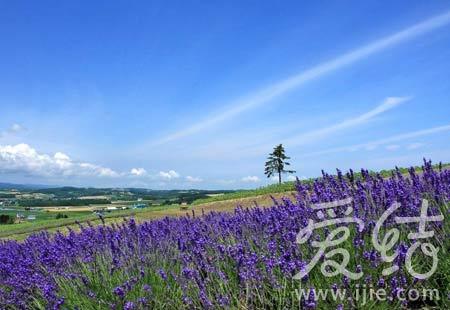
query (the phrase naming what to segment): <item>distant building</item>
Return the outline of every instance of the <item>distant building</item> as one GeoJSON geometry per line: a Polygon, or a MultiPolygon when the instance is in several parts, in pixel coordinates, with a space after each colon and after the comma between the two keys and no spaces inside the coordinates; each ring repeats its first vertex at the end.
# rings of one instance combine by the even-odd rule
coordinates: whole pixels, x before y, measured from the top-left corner
{"type": "Polygon", "coordinates": [[[101,217],[104,215],[102,211],[95,211],[92,213],[98,216],[101,217]]]}
{"type": "Polygon", "coordinates": [[[27,220],[36,220],[36,216],[34,215],[28,215],[27,220]]]}
{"type": "Polygon", "coordinates": [[[16,216],[16,222],[20,223],[21,222],[25,219],[25,216],[23,214],[17,213],[16,216]]]}
{"type": "Polygon", "coordinates": [[[143,209],[147,207],[147,205],[145,204],[136,204],[131,207],[134,209],[143,209]]]}
{"type": "Polygon", "coordinates": [[[187,202],[184,202],[180,203],[180,209],[183,210],[187,210],[188,209],[188,205],[187,202]]]}

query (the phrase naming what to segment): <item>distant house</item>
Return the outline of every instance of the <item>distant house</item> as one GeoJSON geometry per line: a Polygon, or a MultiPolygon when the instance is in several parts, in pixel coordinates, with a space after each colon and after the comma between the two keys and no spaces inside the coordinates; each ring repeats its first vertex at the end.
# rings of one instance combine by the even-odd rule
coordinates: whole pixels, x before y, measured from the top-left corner
{"type": "Polygon", "coordinates": [[[25,218],[26,217],[22,214],[18,213],[16,215],[16,223],[18,223],[22,222],[25,218]]]}
{"type": "Polygon", "coordinates": [[[114,206],[110,206],[106,207],[106,210],[110,211],[115,210],[119,209],[118,208],[114,206]]]}
{"type": "Polygon", "coordinates": [[[136,204],[131,207],[134,209],[143,209],[147,207],[147,205],[145,204],[136,204]]]}
{"type": "Polygon", "coordinates": [[[92,213],[100,217],[104,217],[102,216],[104,215],[102,211],[97,211],[99,210],[95,211],[92,213]]]}
{"type": "Polygon", "coordinates": [[[188,209],[188,205],[187,202],[184,202],[180,203],[180,209],[183,210],[187,210],[188,209]]]}
{"type": "Polygon", "coordinates": [[[34,215],[28,215],[27,220],[36,220],[36,216],[34,215]]]}

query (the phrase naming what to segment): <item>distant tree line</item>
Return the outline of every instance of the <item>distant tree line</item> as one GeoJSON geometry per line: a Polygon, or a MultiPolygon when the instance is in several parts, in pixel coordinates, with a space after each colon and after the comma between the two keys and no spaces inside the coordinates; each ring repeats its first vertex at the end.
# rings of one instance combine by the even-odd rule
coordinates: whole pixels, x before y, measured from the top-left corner
{"type": "Polygon", "coordinates": [[[166,200],[162,203],[163,205],[178,204],[184,203],[191,204],[196,200],[200,199],[204,199],[210,197],[206,194],[202,193],[182,193],[184,194],[180,194],[177,198],[169,200],[168,199],[166,200]]]}
{"type": "Polygon", "coordinates": [[[0,198],[15,198],[15,194],[7,193],[0,193],[0,198]]]}
{"type": "Polygon", "coordinates": [[[53,195],[59,198],[64,198],[86,196],[101,196],[110,194],[112,190],[108,189],[87,188],[65,187],[61,187],[57,188],[51,188],[41,189],[33,191],[35,193],[39,193],[53,195]]]}
{"type": "Polygon", "coordinates": [[[110,204],[112,200],[104,199],[63,199],[51,200],[31,199],[27,199],[25,200],[19,200],[18,203],[20,206],[27,207],[33,207],[56,206],[84,206],[92,204],[110,204]]]}

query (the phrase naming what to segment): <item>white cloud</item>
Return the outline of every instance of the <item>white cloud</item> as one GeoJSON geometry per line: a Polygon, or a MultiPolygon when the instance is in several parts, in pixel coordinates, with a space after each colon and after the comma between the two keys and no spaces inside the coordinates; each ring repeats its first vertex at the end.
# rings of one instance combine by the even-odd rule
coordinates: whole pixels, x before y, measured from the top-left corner
{"type": "Polygon", "coordinates": [[[14,123],[9,129],[8,131],[12,133],[15,133],[23,130],[23,127],[20,125],[16,123],[14,123]]]}
{"type": "Polygon", "coordinates": [[[259,177],[255,176],[245,176],[247,177],[243,177],[241,180],[244,182],[251,182],[255,183],[260,181],[259,177]]]}
{"type": "Polygon", "coordinates": [[[408,144],[406,148],[409,150],[413,150],[421,147],[425,145],[422,143],[416,143],[418,142],[414,143],[408,144]]]}
{"type": "Polygon", "coordinates": [[[147,171],[143,168],[132,168],[130,172],[131,175],[138,176],[143,176],[147,174],[147,171]]]}
{"type": "Polygon", "coordinates": [[[249,95],[230,103],[227,110],[221,112],[211,116],[188,127],[173,133],[159,140],[154,144],[161,144],[195,134],[224,121],[232,118],[250,109],[255,108],[291,91],[305,83],[342,68],[350,65],[371,55],[408,40],[447,25],[450,21],[450,10],[441,15],[435,16],[422,22],[413,25],[400,31],[355,49],[347,53],[280,81],[266,87],[249,95]]]}
{"type": "Polygon", "coordinates": [[[4,137],[3,136],[15,134],[19,132],[24,130],[24,128],[20,125],[16,123],[13,123],[9,128],[2,132],[0,132],[0,137],[4,137]]]}
{"type": "Polygon", "coordinates": [[[179,178],[180,176],[176,171],[172,170],[171,170],[167,172],[161,171],[160,170],[159,175],[162,179],[169,180],[179,178]]]}
{"type": "Polygon", "coordinates": [[[400,146],[396,144],[389,144],[391,145],[386,145],[385,148],[387,150],[392,151],[396,150],[400,148],[400,146]]]}
{"type": "Polygon", "coordinates": [[[186,180],[189,182],[194,182],[192,183],[201,182],[203,181],[202,179],[198,177],[186,176],[186,180]]]}
{"type": "Polygon", "coordinates": [[[112,169],[99,166],[89,163],[80,163],[79,166],[83,170],[78,174],[83,175],[97,176],[106,177],[115,177],[119,176],[119,173],[118,173],[113,170],[112,169]]]}
{"type": "Polygon", "coordinates": [[[114,177],[118,176],[118,173],[111,169],[88,163],[83,163],[75,162],[66,154],[57,151],[53,156],[46,154],[40,154],[33,148],[26,144],[21,144],[0,146],[0,171],[10,173],[20,173],[32,175],[47,176],[91,176],[114,177]]]}

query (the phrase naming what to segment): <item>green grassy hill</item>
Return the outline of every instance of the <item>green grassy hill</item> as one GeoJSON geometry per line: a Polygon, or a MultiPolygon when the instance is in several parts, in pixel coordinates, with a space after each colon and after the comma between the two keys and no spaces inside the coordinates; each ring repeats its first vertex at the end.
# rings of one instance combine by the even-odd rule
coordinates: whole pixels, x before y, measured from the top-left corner
{"type": "MultiPolygon", "coordinates": [[[[252,197],[256,196],[265,195],[288,192],[295,190],[295,181],[290,181],[279,184],[278,183],[265,186],[252,190],[240,190],[230,193],[195,200],[192,204],[196,205],[214,202],[252,197]]],[[[384,178],[390,177],[395,171],[395,169],[388,170],[382,170],[378,172],[373,171],[369,171],[370,174],[374,174],[378,173],[384,178]]],[[[444,164],[437,164],[432,167],[438,170],[440,166],[442,169],[446,169],[450,167],[449,163],[444,164]]],[[[401,174],[408,175],[408,168],[402,168],[402,167],[397,169],[401,174]]],[[[311,179],[302,180],[299,182],[306,183],[314,182],[315,178],[309,178],[311,179]]],[[[353,174],[356,179],[361,178],[361,172],[357,172],[353,174]]],[[[421,172],[422,168],[419,166],[414,167],[416,172],[421,172]]]]}

